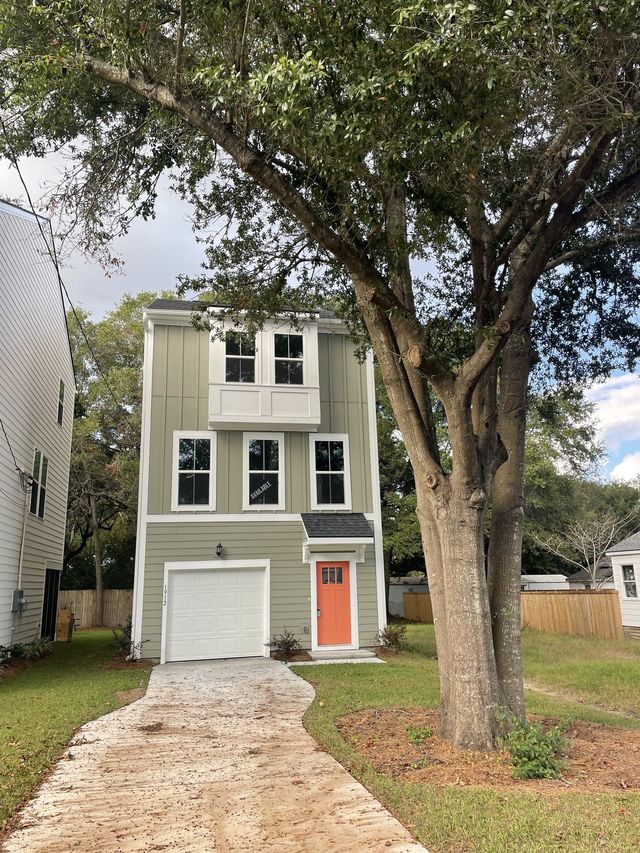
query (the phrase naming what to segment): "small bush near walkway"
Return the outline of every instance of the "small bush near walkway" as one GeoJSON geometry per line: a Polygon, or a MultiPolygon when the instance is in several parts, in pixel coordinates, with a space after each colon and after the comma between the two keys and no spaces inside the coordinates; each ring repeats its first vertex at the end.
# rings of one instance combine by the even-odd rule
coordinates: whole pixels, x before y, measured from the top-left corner
{"type": "Polygon", "coordinates": [[[79,726],[127,703],[123,692],[146,685],[151,668],[105,668],[114,657],[113,638],[109,630],[92,630],[75,634],[72,643],[55,644],[51,656],[37,661],[27,669],[8,676],[0,682],[0,829],[55,761],[79,726]]]}

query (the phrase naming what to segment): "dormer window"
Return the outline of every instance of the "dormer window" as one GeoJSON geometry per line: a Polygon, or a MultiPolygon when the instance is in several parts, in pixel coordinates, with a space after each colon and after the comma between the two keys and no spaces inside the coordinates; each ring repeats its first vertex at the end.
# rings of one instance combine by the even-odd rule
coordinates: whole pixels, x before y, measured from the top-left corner
{"type": "Polygon", "coordinates": [[[256,351],[254,338],[246,333],[238,332],[228,332],[225,336],[225,382],[255,383],[255,359],[256,351]]]}
{"type": "Polygon", "coordinates": [[[275,383],[283,385],[303,385],[303,336],[299,334],[281,334],[275,333],[274,338],[275,362],[275,383]]]}

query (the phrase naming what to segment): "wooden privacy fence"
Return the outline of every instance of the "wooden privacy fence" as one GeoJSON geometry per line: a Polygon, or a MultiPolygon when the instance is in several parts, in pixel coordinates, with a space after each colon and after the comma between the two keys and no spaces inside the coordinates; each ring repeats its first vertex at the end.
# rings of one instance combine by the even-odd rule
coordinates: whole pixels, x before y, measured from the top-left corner
{"type": "Polygon", "coordinates": [[[433,616],[430,593],[413,593],[405,592],[403,595],[403,606],[404,618],[411,621],[433,624],[433,616]]]}
{"type": "MultiPolygon", "coordinates": [[[[58,600],[58,609],[69,609],[73,611],[76,625],[83,628],[96,627],[96,621],[95,611],[96,605],[96,590],[60,590],[58,600]]],[[[107,627],[117,627],[125,625],[131,616],[132,610],[133,590],[124,590],[104,589],[103,624],[107,627]]]]}
{"type": "MultiPolygon", "coordinates": [[[[521,597],[521,626],[544,632],[575,635],[605,639],[623,639],[623,633],[618,590],[573,590],[571,591],[550,591],[522,592],[521,597]]],[[[404,617],[409,620],[424,623],[433,623],[433,616],[430,595],[426,593],[403,593],[404,617]]]]}
{"type": "Polygon", "coordinates": [[[618,590],[573,590],[571,591],[548,591],[524,592],[521,596],[521,626],[545,632],[575,635],[605,639],[623,639],[623,633],[618,590]]]}

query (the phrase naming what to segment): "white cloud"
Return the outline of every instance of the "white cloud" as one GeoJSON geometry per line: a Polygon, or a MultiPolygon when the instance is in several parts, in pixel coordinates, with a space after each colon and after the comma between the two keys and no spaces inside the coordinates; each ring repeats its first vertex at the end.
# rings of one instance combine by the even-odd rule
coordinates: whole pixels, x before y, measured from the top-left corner
{"type": "MultiPolygon", "coordinates": [[[[156,218],[146,222],[139,220],[134,222],[128,234],[114,241],[113,250],[125,262],[121,271],[108,278],[98,262],[91,262],[78,252],[72,253],[62,259],[62,275],[74,302],[93,311],[95,319],[99,319],[126,293],[135,293],[144,290],[157,291],[174,288],[178,274],[196,275],[200,272],[205,250],[196,241],[189,219],[191,208],[168,188],[168,179],[161,180],[156,207],[156,218]]],[[[65,158],[60,154],[51,154],[44,158],[23,158],[20,162],[21,170],[36,209],[41,212],[43,208],[42,199],[51,185],[60,182],[65,158]]],[[[0,196],[18,200],[24,207],[28,206],[17,172],[7,161],[0,161],[0,196]]]]}
{"type": "Polygon", "coordinates": [[[623,458],[611,471],[610,476],[612,480],[625,481],[630,481],[635,480],[640,477],[640,452],[636,452],[625,455],[623,458]]]}
{"type": "Polygon", "coordinates": [[[595,403],[602,437],[609,452],[617,450],[625,443],[640,440],[640,377],[635,374],[625,374],[613,377],[604,382],[594,386],[586,393],[586,397],[595,403]]]}

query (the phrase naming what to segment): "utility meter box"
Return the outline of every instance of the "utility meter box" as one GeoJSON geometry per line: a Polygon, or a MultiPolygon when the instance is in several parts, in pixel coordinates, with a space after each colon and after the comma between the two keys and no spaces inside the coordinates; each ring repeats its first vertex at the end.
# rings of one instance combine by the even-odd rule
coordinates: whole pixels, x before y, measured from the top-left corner
{"type": "Polygon", "coordinates": [[[26,601],[23,590],[13,590],[12,607],[12,612],[20,616],[24,610],[26,605],[26,601]]]}

